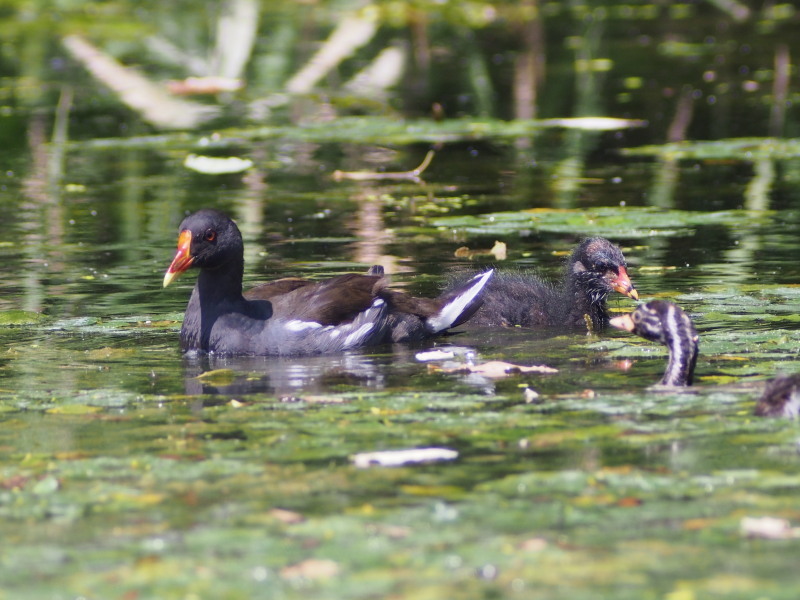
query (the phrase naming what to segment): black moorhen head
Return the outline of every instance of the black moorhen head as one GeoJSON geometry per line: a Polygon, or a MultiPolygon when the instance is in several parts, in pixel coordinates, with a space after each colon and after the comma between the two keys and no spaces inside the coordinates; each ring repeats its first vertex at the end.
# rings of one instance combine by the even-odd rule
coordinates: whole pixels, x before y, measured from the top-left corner
{"type": "Polygon", "coordinates": [[[238,355],[294,355],[336,352],[393,341],[412,341],[437,334],[466,321],[480,306],[485,285],[492,278],[492,271],[481,273],[463,285],[435,299],[415,298],[390,289],[380,267],[373,267],[368,274],[348,274],[317,282],[294,278],[282,279],[261,285],[243,294],[242,285],[244,266],[242,237],[236,224],[224,214],[210,209],[204,209],[186,217],[181,224],[177,252],[164,277],[164,287],[189,268],[199,268],[200,273],[186,309],[180,336],[183,349],[238,355]]]}
{"type": "Polygon", "coordinates": [[[690,317],[674,303],[662,300],[654,300],[645,304],[641,304],[631,313],[610,319],[610,324],[614,327],[634,333],[644,338],[667,346],[669,353],[667,368],[658,385],[676,387],[688,386],[692,384],[694,371],[697,359],[699,338],[690,317]]]}
{"type": "Polygon", "coordinates": [[[562,283],[559,287],[543,281],[533,274],[524,272],[498,272],[488,285],[484,295],[484,303],[470,322],[470,326],[586,329],[599,330],[608,325],[607,298],[614,290],[637,300],[638,294],[628,275],[626,261],[620,249],[606,238],[589,238],[580,243],[573,251],[568,261],[562,283]]]}

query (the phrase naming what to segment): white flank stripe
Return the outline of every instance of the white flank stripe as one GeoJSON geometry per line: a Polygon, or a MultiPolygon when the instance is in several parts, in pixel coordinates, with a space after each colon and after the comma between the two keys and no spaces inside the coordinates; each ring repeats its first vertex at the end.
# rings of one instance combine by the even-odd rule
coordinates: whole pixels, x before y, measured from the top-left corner
{"type": "Polygon", "coordinates": [[[354,343],[358,342],[364,336],[374,327],[374,323],[366,323],[353,332],[348,335],[344,340],[343,344],[347,347],[354,343]]]}
{"type": "Polygon", "coordinates": [[[323,327],[321,323],[315,322],[303,321],[295,319],[287,322],[285,326],[289,331],[296,332],[301,332],[310,329],[318,329],[323,327]]]}

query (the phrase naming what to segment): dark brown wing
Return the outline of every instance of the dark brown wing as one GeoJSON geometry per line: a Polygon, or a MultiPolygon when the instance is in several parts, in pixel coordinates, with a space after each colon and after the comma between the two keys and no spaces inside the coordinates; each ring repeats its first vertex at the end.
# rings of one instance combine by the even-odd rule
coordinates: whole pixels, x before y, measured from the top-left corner
{"type": "Polygon", "coordinates": [[[411,296],[405,293],[386,288],[379,291],[379,296],[387,301],[393,311],[417,316],[422,318],[426,318],[437,314],[441,308],[444,302],[440,299],[435,299],[419,298],[411,296]]]}
{"type": "Polygon", "coordinates": [[[308,282],[303,279],[300,285],[296,279],[283,284],[287,292],[263,297],[260,294],[269,293],[269,289],[259,293],[259,298],[270,300],[273,304],[274,315],[282,318],[316,322],[325,325],[335,325],[351,321],[356,315],[370,307],[385,283],[383,277],[371,275],[345,274],[320,282],[308,282]]]}
{"type": "Polygon", "coordinates": [[[382,268],[371,267],[367,274],[347,274],[319,282],[298,278],[285,278],[262,284],[244,293],[244,297],[249,300],[268,300],[273,302],[273,310],[283,318],[317,322],[323,325],[334,325],[352,320],[359,313],[368,308],[377,297],[384,299],[392,311],[413,315],[424,319],[437,314],[448,298],[429,299],[412,297],[406,293],[389,289],[387,279],[382,276],[382,268]]]}
{"type": "Polygon", "coordinates": [[[249,300],[269,300],[277,296],[289,293],[299,288],[311,285],[316,285],[315,282],[299,278],[285,278],[261,284],[243,293],[243,296],[249,300]]]}
{"type": "MultiPolygon", "coordinates": [[[[413,297],[403,292],[392,290],[388,288],[388,280],[387,278],[377,291],[378,295],[388,303],[392,311],[402,313],[413,315],[423,318],[426,318],[438,313],[444,303],[441,299],[429,299],[413,297]]],[[[380,265],[372,265],[367,272],[368,275],[373,275],[384,276],[384,268],[380,265]]]]}

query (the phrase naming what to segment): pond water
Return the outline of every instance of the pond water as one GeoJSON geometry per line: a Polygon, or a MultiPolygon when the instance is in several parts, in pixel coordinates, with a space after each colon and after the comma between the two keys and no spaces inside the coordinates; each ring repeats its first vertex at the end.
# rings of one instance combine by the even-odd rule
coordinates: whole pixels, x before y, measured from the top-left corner
{"type": "MultiPolygon", "coordinates": [[[[732,140],[733,135],[766,135],[770,113],[744,93],[699,105],[688,136],[716,141],[665,144],[664,95],[628,82],[659,60],[671,37],[645,12],[606,22],[602,47],[616,59],[596,105],[614,117],[648,120],[647,127],[618,123],[609,130],[473,117],[465,104],[462,119],[405,121],[377,115],[341,117],[337,125],[285,124],[268,132],[236,122],[236,129],[157,135],[130,115],[117,115],[107,95],[83,104],[77,95],[69,141],[49,144],[53,113],[19,105],[4,113],[0,205],[4,210],[0,291],[0,598],[669,598],[796,598],[794,532],[767,539],[741,534],[743,518],[769,516],[799,522],[798,427],[791,421],[755,419],[751,413],[762,382],[773,375],[800,371],[800,154],[794,140],[774,137],[732,140]],[[189,273],[165,290],[161,285],[183,215],[204,206],[225,210],[240,223],[246,246],[245,284],[294,275],[318,278],[383,264],[398,287],[433,296],[453,268],[532,268],[553,281],[560,277],[565,257],[582,236],[605,235],[622,246],[641,299],[671,298],[691,314],[702,340],[695,387],[687,392],[654,392],[666,360],[664,348],[613,330],[592,335],[514,331],[466,331],[418,345],[399,345],[329,357],[291,358],[184,357],[178,348],[178,330],[194,277],[189,273]],[[558,373],[487,377],[444,372],[417,359],[418,352],[436,347],[524,365],[547,364],[558,373]],[[455,461],[391,468],[357,468],[350,459],[359,452],[441,446],[459,452],[455,461]],[[186,154],[206,149],[211,155],[249,157],[256,165],[244,173],[210,175],[185,168],[186,154]],[[407,171],[420,164],[434,142],[435,155],[419,180],[336,181],[333,171],[407,171]],[[488,249],[498,240],[507,243],[507,259],[456,257],[457,248],[488,249]],[[643,63],[627,64],[631,39],[638,40],[643,63]]],[[[713,74],[689,59],[664,77],[672,85],[691,74],[708,86],[762,80],[751,73],[770,68],[772,57],[757,41],[786,38],[793,15],[746,25],[681,4],[670,13],[678,37],[713,49],[701,52],[737,64],[741,54],[753,61],[747,72],[732,66],[713,74]],[[699,22],[714,28],[715,40],[698,34],[699,22]],[[681,9],[704,19],[683,21],[681,9]]],[[[555,85],[540,101],[545,117],[597,115],[577,109],[592,90],[573,89],[575,107],[558,110],[555,85]]],[[[574,15],[555,14],[550,2],[547,17],[582,40],[591,38],[574,15]]],[[[554,32],[547,43],[555,72],[577,68],[563,53],[554,32]]],[[[633,301],[617,295],[609,300],[612,311],[629,312],[633,301]]],[[[790,92],[785,132],[798,129],[790,92]]],[[[64,75],[52,64],[44,81],[54,84],[64,75]]],[[[22,73],[9,71],[16,93],[25,86],[22,73]]]]}

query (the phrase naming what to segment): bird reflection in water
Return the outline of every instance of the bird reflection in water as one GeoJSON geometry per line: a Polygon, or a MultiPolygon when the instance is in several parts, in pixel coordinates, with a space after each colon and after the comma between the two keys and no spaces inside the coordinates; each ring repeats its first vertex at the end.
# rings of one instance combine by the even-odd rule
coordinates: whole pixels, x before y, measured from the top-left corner
{"type": "Polygon", "coordinates": [[[328,393],[340,386],[353,386],[380,389],[385,385],[386,356],[359,352],[350,352],[332,356],[269,357],[253,356],[216,356],[212,354],[187,353],[185,357],[186,371],[186,393],[191,395],[204,394],[235,396],[254,394],[272,394],[280,396],[293,396],[299,394],[317,394],[328,393]]]}
{"type": "MultiPolygon", "coordinates": [[[[431,350],[433,346],[395,344],[386,347],[386,351],[372,350],[353,351],[336,355],[288,357],[238,356],[220,356],[202,353],[188,353],[184,356],[185,368],[185,390],[188,395],[219,395],[223,401],[255,394],[266,394],[290,401],[312,396],[323,396],[361,389],[376,391],[396,387],[407,387],[410,377],[423,376],[429,370],[417,357],[418,353],[431,350]]],[[[464,384],[482,394],[492,394],[495,390],[494,381],[465,372],[460,374],[441,375],[457,383],[464,384]]],[[[435,346],[453,355],[452,361],[463,363],[477,356],[476,348],[445,344],[435,346]]]]}

